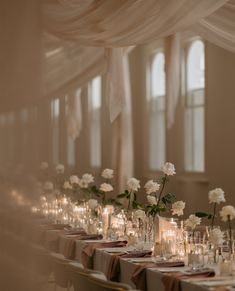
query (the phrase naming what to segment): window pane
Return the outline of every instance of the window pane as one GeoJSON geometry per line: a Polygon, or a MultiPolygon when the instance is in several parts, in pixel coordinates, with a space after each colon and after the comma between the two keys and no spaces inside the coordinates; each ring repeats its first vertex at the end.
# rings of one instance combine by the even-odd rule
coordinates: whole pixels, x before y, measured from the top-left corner
{"type": "Polygon", "coordinates": [[[204,110],[205,99],[204,95],[205,79],[205,60],[204,45],[201,40],[196,40],[191,44],[188,55],[187,60],[186,68],[187,76],[187,89],[186,101],[185,116],[185,170],[190,171],[203,172],[205,167],[205,144],[204,146],[205,138],[205,129],[204,110]]]}
{"type": "Polygon", "coordinates": [[[205,84],[205,73],[204,75],[205,69],[205,63],[204,46],[203,42],[199,40],[193,42],[189,50],[187,65],[187,89],[190,90],[200,88],[204,88],[205,84]]]}
{"type": "Polygon", "coordinates": [[[194,170],[199,172],[204,171],[204,109],[203,107],[199,107],[194,109],[194,130],[193,128],[194,136],[194,141],[193,139],[194,147],[194,170]]]}
{"type": "Polygon", "coordinates": [[[156,97],[165,95],[165,61],[164,54],[161,52],[156,54],[153,60],[151,70],[151,95],[152,97],[156,97]]]}
{"type": "Polygon", "coordinates": [[[193,171],[193,140],[192,121],[193,109],[190,108],[185,110],[185,145],[184,149],[185,155],[185,170],[188,171],[193,171]]]}
{"type": "Polygon", "coordinates": [[[101,84],[101,76],[98,76],[92,80],[90,86],[90,109],[91,113],[90,126],[90,158],[91,166],[94,167],[101,167],[101,108],[102,100],[101,95],[102,97],[101,84]]]}

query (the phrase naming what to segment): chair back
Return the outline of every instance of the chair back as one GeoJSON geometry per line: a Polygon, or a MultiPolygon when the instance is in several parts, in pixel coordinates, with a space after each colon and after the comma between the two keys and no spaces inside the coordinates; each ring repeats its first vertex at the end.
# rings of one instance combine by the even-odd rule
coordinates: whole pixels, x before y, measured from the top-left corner
{"type": "Polygon", "coordinates": [[[103,278],[96,274],[90,274],[88,278],[88,280],[92,289],[90,290],[95,291],[121,291],[134,290],[129,285],[121,283],[110,281],[103,278]]]}
{"type": "Polygon", "coordinates": [[[69,279],[72,284],[74,288],[74,291],[93,291],[92,286],[93,286],[91,282],[88,279],[89,275],[92,274],[97,274],[102,275],[105,277],[103,273],[97,271],[86,269],[79,263],[69,263],[67,266],[68,273],[69,279]]]}

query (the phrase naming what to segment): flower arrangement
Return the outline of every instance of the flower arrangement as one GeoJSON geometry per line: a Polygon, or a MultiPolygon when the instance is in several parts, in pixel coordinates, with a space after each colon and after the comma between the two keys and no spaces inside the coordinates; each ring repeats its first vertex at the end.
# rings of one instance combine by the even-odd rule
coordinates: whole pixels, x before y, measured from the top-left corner
{"type": "Polygon", "coordinates": [[[208,192],[208,194],[209,203],[212,204],[213,204],[213,212],[211,213],[201,212],[197,212],[194,214],[198,217],[203,218],[207,218],[210,220],[211,218],[211,226],[212,230],[214,227],[215,217],[216,219],[217,206],[221,203],[227,201],[225,200],[224,191],[220,188],[216,188],[208,192]]]}
{"type": "MultiPolygon", "coordinates": [[[[124,192],[118,195],[117,194],[117,198],[126,198],[128,202],[127,203],[127,210],[141,208],[141,204],[137,201],[137,193],[140,187],[140,181],[137,179],[133,177],[128,179],[127,184],[126,183],[127,188],[124,192]]],[[[123,205],[122,206],[125,208],[123,205]]]]}
{"type": "Polygon", "coordinates": [[[183,215],[183,211],[185,207],[185,203],[182,201],[175,201],[177,197],[173,194],[169,193],[164,194],[164,190],[166,186],[166,185],[169,181],[169,177],[174,175],[176,174],[175,167],[172,163],[167,162],[163,165],[162,169],[163,175],[164,176],[160,177],[159,181],[155,182],[152,180],[150,180],[146,183],[144,187],[146,191],[147,197],[147,202],[148,202],[145,206],[145,211],[147,216],[151,216],[150,215],[154,217],[162,212],[165,212],[170,211],[170,206],[172,203],[172,207],[171,210],[173,215],[179,215],[177,216],[183,215]],[[159,194],[157,194],[157,191],[159,191],[159,194]]]}

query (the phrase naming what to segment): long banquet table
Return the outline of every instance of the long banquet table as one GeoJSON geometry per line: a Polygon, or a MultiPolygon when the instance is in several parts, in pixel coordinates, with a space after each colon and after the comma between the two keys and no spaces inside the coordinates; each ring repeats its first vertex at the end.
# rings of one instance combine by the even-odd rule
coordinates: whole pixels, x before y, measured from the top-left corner
{"type": "MultiPolygon", "coordinates": [[[[55,241],[58,247],[56,252],[62,253],[66,242],[71,236],[65,234],[60,230],[50,230],[42,231],[40,228],[40,221],[36,219],[31,221],[28,217],[22,221],[19,222],[19,218],[17,215],[15,221],[13,216],[9,218],[5,213],[5,217],[1,215],[0,225],[1,229],[1,234],[9,235],[11,233],[9,241],[14,237],[21,237],[19,241],[24,241],[26,244],[37,243],[49,250],[55,241]]],[[[165,291],[165,287],[162,281],[163,273],[157,268],[150,268],[146,270],[146,275],[147,291],[165,291]]],[[[94,269],[102,272],[107,275],[107,274],[111,257],[115,254],[101,249],[95,249],[93,260],[93,265],[94,269]]],[[[130,259],[120,258],[120,274],[119,281],[130,285],[135,288],[134,284],[131,280],[132,274],[139,263],[135,263],[130,259]]],[[[201,285],[200,281],[195,280],[191,279],[185,280],[186,279],[180,281],[181,291],[198,291],[209,290],[209,288],[201,285]]],[[[88,243],[93,243],[93,240],[75,240],[75,252],[74,261],[81,262],[81,254],[84,246],[88,243]]],[[[235,286],[235,277],[229,277],[230,281],[233,280],[235,286]]]]}

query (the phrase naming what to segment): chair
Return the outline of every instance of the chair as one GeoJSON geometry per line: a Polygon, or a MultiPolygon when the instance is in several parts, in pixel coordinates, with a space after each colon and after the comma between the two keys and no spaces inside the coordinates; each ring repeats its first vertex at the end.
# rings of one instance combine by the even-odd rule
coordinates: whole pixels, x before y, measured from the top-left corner
{"type": "Polygon", "coordinates": [[[91,287],[91,289],[89,290],[96,291],[124,291],[129,290],[135,291],[132,287],[126,284],[110,281],[102,277],[98,274],[90,274],[88,278],[89,283],[91,287]]]}
{"type": "Polygon", "coordinates": [[[52,262],[52,268],[54,276],[55,284],[55,291],[57,286],[64,288],[67,288],[68,291],[70,290],[71,283],[69,279],[67,265],[73,261],[70,260],[65,258],[62,254],[56,253],[50,253],[50,255],[52,262]]]}
{"type": "Polygon", "coordinates": [[[69,278],[74,288],[74,291],[93,291],[92,286],[93,286],[92,283],[88,280],[88,276],[91,274],[96,274],[100,275],[103,279],[106,279],[105,275],[102,273],[97,271],[86,269],[83,266],[83,265],[77,262],[72,262],[67,265],[68,275],[69,273],[69,278]]]}

